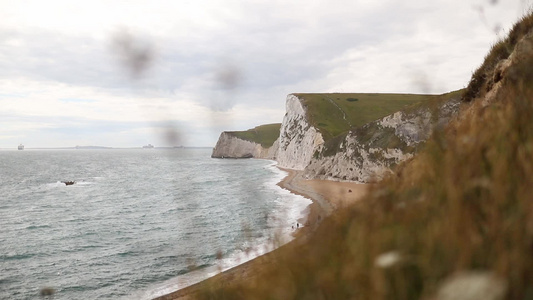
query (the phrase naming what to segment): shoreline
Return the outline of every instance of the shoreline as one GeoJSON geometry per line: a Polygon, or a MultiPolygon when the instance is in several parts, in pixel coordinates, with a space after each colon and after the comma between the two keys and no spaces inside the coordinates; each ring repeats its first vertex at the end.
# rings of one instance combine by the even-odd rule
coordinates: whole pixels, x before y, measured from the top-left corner
{"type": "Polygon", "coordinates": [[[330,202],[322,195],[318,193],[308,186],[303,183],[305,179],[302,178],[302,172],[278,167],[281,170],[288,174],[277,184],[281,188],[285,189],[294,194],[299,195],[311,200],[312,202],[306,209],[307,211],[305,217],[299,218],[299,224],[307,226],[311,224],[315,224],[318,220],[331,214],[335,209],[334,205],[330,202]]]}
{"type": "Polygon", "coordinates": [[[230,285],[234,282],[239,282],[248,278],[259,275],[263,265],[275,263],[274,258],[280,250],[304,243],[307,235],[311,233],[318,225],[322,219],[334,213],[334,211],[357,201],[365,195],[368,187],[368,185],[353,182],[341,182],[315,179],[309,180],[304,179],[302,175],[302,171],[287,169],[277,167],[288,174],[276,185],[294,194],[299,195],[311,200],[312,202],[306,209],[305,217],[300,218],[298,221],[300,225],[293,233],[294,239],[291,241],[271,251],[197,283],[183,288],[165,295],[153,298],[153,300],[178,300],[194,299],[194,295],[204,289],[215,286],[223,286],[230,285]]]}

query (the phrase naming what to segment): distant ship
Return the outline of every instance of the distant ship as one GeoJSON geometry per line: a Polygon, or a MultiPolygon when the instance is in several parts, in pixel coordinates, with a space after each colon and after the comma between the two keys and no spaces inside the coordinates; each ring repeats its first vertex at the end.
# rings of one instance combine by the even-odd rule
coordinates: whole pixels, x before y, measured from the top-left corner
{"type": "Polygon", "coordinates": [[[141,148],[148,149],[154,148],[155,147],[151,144],[147,144],[149,145],[145,145],[141,148]]]}
{"type": "Polygon", "coordinates": [[[24,145],[23,144],[19,144],[18,149],[19,150],[24,150],[24,145]]]}

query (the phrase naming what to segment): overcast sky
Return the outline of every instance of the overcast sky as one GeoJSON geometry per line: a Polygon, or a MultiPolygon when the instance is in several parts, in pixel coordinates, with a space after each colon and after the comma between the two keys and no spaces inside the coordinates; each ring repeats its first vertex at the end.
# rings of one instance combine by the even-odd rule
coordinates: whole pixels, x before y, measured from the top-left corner
{"type": "Polygon", "coordinates": [[[262,124],[281,122],[285,113],[286,94],[298,92],[359,92],[442,93],[466,87],[472,73],[481,63],[490,46],[508,31],[512,25],[531,5],[532,0],[443,0],[425,1],[330,0],[282,1],[275,0],[107,1],[48,1],[0,0],[0,148],[15,148],[20,142],[29,147],[68,147],[78,145],[93,145],[119,147],[138,147],[150,143],[156,146],[213,146],[222,130],[244,130],[262,124]]]}

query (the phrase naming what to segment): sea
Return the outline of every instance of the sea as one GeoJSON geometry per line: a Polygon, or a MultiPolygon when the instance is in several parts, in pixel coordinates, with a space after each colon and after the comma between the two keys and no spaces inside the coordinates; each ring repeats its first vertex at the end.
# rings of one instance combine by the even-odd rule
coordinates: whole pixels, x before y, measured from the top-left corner
{"type": "Polygon", "coordinates": [[[54,292],[52,299],[151,299],[195,283],[272,250],[291,239],[292,227],[306,212],[310,200],[290,193],[276,185],[286,174],[277,168],[274,161],[253,159],[240,160],[211,158],[211,149],[203,148],[156,149],[42,150],[0,150],[0,299],[41,299],[41,293],[50,290],[54,292]],[[75,181],[74,185],[65,185],[62,181],[75,181]]]}

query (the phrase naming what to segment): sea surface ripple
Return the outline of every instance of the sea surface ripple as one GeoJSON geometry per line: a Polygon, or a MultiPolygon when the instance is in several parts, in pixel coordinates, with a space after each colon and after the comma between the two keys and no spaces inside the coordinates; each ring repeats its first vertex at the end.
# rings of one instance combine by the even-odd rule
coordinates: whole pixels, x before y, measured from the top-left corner
{"type": "Polygon", "coordinates": [[[148,299],[212,275],[213,268],[226,269],[269,250],[271,244],[280,234],[285,237],[310,202],[302,197],[293,195],[275,185],[284,175],[270,160],[222,160],[209,158],[211,149],[186,149],[44,150],[0,151],[0,299],[36,299],[42,288],[49,287],[55,290],[54,299],[148,299]],[[60,181],[77,181],[74,185],[67,186],[60,181]]]}

